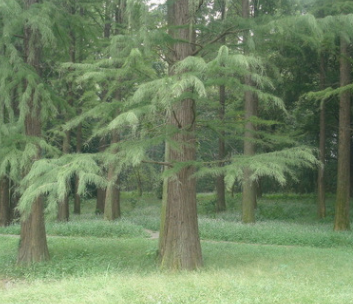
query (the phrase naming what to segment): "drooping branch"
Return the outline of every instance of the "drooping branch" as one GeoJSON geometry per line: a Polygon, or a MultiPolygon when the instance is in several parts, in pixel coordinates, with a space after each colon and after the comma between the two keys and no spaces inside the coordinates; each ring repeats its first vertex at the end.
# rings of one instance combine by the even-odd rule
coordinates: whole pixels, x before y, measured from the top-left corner
{"type": "Polygon", "coordinates": [[[144,160],[140,162],[145,163],[147,163],[160,165],[167,166],[173,168],[173,164],[169,162],[165,162],[153,161],[144,160]]]}
{"type": "Polygon", "coordinates": [[[201,50],[208,46],[213,44],[217,42],[226,36],[232,34],[237,34],[245,31],[249,31],[249,29],[242,29],[232,30],[238,26],[232,26],[224,31],[224,32],[217,36],[208,43],[204,45],[198,44],[196,45],[200,47],[200,48],[194,51],[192,55],[194,56],[198,54],[201,50]]]}

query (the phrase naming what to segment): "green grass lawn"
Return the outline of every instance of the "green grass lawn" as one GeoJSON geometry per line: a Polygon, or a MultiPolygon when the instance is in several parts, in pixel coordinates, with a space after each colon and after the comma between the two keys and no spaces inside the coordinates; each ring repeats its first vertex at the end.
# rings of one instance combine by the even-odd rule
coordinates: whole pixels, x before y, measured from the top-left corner
{"type": "MultiPolygon", "coordinates": [[[[238,203],[234,201],[228,212],[216,215],[211,212],[212,197],[199,195],[201,233],[204,267],[195,272],[169,273],[159,271],[156,258],[157,240],[148,238],[145,228],[157,230],[159,223],[159,202],[148,196],[136,200],[129,197],[131,204],[123,207],[124,219],[108,224],[92,213],[94,202],[88,202],[83,208],[84,213],[81,217],[73,216],[71,223],[63,224],[48,222],[48,242],[51,258],[49,262],[26,267],[17,267],[15,263],[19,238],[15,236],[0,235],[0,304],[45,303],[203,303],[282,303],[296,303],[339,304],[353,303],[353,241],[351,232],[333,233],[330,219],[320,221],[315,219],[315,205],[311,196],[302,200],[296,197],[267,197],[259,202],[258,223],[254,225],[239,224],[238,203]]],[[[0,228],[0,233],[18,234],[18,227],[0,228]]]]}

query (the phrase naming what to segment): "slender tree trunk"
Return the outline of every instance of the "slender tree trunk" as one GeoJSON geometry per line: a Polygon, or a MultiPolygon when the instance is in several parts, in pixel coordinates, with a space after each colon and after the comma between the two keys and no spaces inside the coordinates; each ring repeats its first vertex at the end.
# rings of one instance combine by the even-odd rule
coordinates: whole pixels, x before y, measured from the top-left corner
{"type": "Polygon", "coordinates": [[[140,170],[140,168],[137,168],[136,174],[137,180],[137,184],[138,196],[142,197],[143,193],[143,186],[140,170]]]}
{"type": "MultiPolygon", "coordinates": [[[[253,156],[255,153],[255,125],[250,121],[251,117],[257,116],[257,105],[256,98],[253,92],[249,90],[245,92],[245,104],[244,108],[246,125],[245,123],[244,142],[244,156],[253,156]]],[[[253,173],[251,169],[247,167],[244,170],[242,198],[242,223],[255,223],[256,194],[257,190],[256,183],[250,179],[251,175],[253,173]]],[[[249,0],[242,0],[242,14],[243,18],[250,18],[250,11],[249,0]]],[[[245,85],[250,86],[254,86],[250,76],[249,76],[245,76],[245,85]]],[[[247,53],[247,48],[246,44],[250,33],[244,33],[244,39],[245,53],[247,53]]]]}
{"type": "MultiPolygon", "coordinates": [[[[322,166],[319,167],[318,172],[318,181],[317,179],[318,187],[318,198],[317,213],[319,218],[324,218],[326,215],[325,192],[325,181],[324,177],[325,173],[325,145],[326,137],[325,106],[325,102],[326,101],[322,100],[320,108],[320,123],[319,146],[319,155],[322,166]]],[[[323,54],[321,54],[320,59],[320,88],[321,90],[325,89],[326,84],[325,61],[323,54]]]]}
{"type": "Polygon", "coordinates": [[[11,221],[10,212],[10,206],[9,185],[9,179],[5,176],[4,176],[0,178],[0,226],[7,226],[9,225],[11,221]]]}
{"type": "MultiPolygon", "coordinates": [[[[74,205],[74,214],[80,214],[81,212],[81,199],[79,193],[78,195],[78,191],[79,183],[80,181],[78,176],[76,176],[75,179],[75,186],[74,205]]],[[[82,151],[82,124],[79,124],[77,127],[76,141],[77,139],[76,147],[76,151],[77,153],[81,153],[82,151]]]]}
{"type": "Polygon", "coordinates": [[[10,204],[10,215],[11,221],[20,219],[20,215],[18,210],[16,208],[18,205],[19,200],[19,196],[17,192],[16,193],[16,188],[19,186],[15,184],[12,180],[9,180],[9,186],[10,204]]]}
{"type": "MultiPolygon", "coordinates": [[[[96,209],[96,214],[104,214],[105,204],[106,189],[104,188],[97,188],[97,192],[96,209]]],[[[99,152],[104,152],[106,144],[106,140],[101,138],[99,148],[99,152]]]]}
{"type": "MultiPolygon", "coordinates": [[[[57,220],[60,222],[69,221],[69,196],[70,195],[66,194],[63,200],[64,201],[58,202],[58,207],[57,220]]],[[[63,154],[67,154],[70,153],[70,131],[66,131],[65,134],[63,141],[63,154]]]]}
{"type": "MultiPolygon", "coordinates": [[[[105,203],[107,192],[105,188],[98,188],[97,191],[96,210],[96,214],[105,214],[105,203]]],[[[107,40],[109,39],[111,31],[112,25],[112,21],[110,8],[109,1],[106,1],[105,6],[106,7],[105,14],[105,22],[104,26],[103,37],[107,40]]],[[[99,148],[99,152],[104,152],[106,147],[107,143],[105,139],[101,139],[100,142],[99,148]]],[[[102,100],[104,100],[106,96],[107,92],[105,89],[102,94],[102,100]]],[[[107,172],[107,178],[109,174],[107,172]]]]}
{"type": "MultiPolygon", "coordinates": [[[[350,103],[350,92],[348,90],[340,94],[339,117],[339,131],[338,154],[338,163],[337,186],[335,214],[334,229],[335,231],[348,230],[350,229],[349,208],[350,190],[350,142],[351,138],[350,119],[351,112],[350,103]]],[[[342,36],[340,42],[340,86],[343,87],[350,84],[351,80],[350,73],[351,73],[349,52],[349,45],[342,36]]]]}
{"type": "MultiPolygon", "coordinates": [[[[115,164],[111,164],[108,170],[108,185],[106,191],[104,217],[107,220],[114,220],[121,217],[120,198],[120,179],[118,169],[115,164]]],[[[115,33],[116,35],[120,34],[119,26],[121,28],[124,24],[124,15],[126,7],[126,0],[119,0],[118,5],[115,10],[115,18],[116,28],[115,33]]],[[[120,141],[120,135],[118,130],[113,130],[111,133],[111,144],[114,145],[120,141]]],[[[117,89],[115,93],[115,99],[121,101],[123,96],[121,89],[117,89]]],[[[111,153],[116,153],[119,151],[115,148],[111,153]]],[[[106,37],[109,37],[110,31],[105,33],[106,37]]],[[[119,111],[117,111],[116,115],[119,115],[119,111]]],[[[109,12],[106,13],[109,14],[109,12]]]]}
{"type": "MultiPolygon", "coordinates": [[[[224,174],[218,176],[216,182],[217,204],[216,211],[218,212],[227,210],[226,209],[225,188],[224,175],[224,174]]],[[[224,120],[225,113],[226,93],[226,89],[225,85],[220,85],[219,90],[219,117],[221,124],[224,120]]],[[[222,129],[218,141],[218,159],[222,161],[225,157],[225,133],[222,129]]],[[[226,0],[221,0],[221,18],[222,22],[225,18],[226,10],[226,0]]],[[[223,37],[221,41],[222,44],[225,44],[225,37],[223,37]]],[[[221,162],[218,166],[224,166],[221,162]]]]}
{"type": "MultiPolygon", "coordinates": [[[[69,194],[68,192],[62,202],[59,202],[58,206],[58,210],[57,221],[69,221],[69,194]]],[[[74,32],[71,28],[70,33],[70,47],[69,51],[70,61],[75,64],[76,60],[76,37],[74,32]]],[[[63,149],[62,147],[63,154],[70,154],[71,132],[66,130],[63,140],[63,149]]],[[[69,99],[68,102],[71,107],[74,103],[75,95],[74,97],[73,83],[69,83],[68,88],[68,95],[69,99]]],[[[69,12],[72,17],[76,14],[76,8],[74,3],[70,3],[69,12]]],[[[70,119],[66,114],[66,120],[70,119]]]]}
{"type": "MultiPolygon", "coordinates": [[[[161,231],[160,252],[160,258],[161,268],[177,270],[190,270],[199,268],[202,264],[202,256],[198,228],[196,194],[196,180],[192,176],[195,171],[194,167],[190,165],[182,169],[167,181],[165,218],[162,219],[163,225],[163,231],[161,231]]],[[[169,114],[168,123],[181,131],[172,136],[172,140],[178,145],[177,151],[168,145],[167,158],[167,162],[185,162],[195,160],[196,156],[195,121],[195,101],[190,98],[175,102],[169,114]]],[[[171,59],[174,63],[191,55],[193,51],[192,43],[195,36],[190,26],[193,17],[190,10],[190,4],[188,0],[167,0],[168,25],[170,26],[170,34],[177,40],[186,42],[176,42],[172,47],[171,59]]]]}
{"type": "MultiPolygon", "coordinates": [[[[120,208],[120,201],[119,178],[119,173],[117,170],[117,165],[111,164],[108,169],[108,175],[107,177],[108,181],[108,185],[106,191],[105,204],[104,215],[104,219],[109,220],[114,220],[121,217],[120,208]]],[[[111,144],[115,144],[119,142],[119,132],[115,129],[112,133],[111,144]]],[[[111,153],[117,153],[117,150],[115,150],[111,153]]]]}
{"type": "MultiPolygon", "coordinates": [[[[18,263],[28,265],[37,262],[44,261],[49,259],[49,253],[47,243],[45,228],[43,198],[39,197],[33,201],[29,215],[24,217],[21,222],[21,226],[20,243],[18,255],[18,263]]],[[[24,29],[24,40],[25,62],[33,67],[40,76],[40,64],[41,50],[40,46],[39,35],[30,25],[26,25],[24,29]],[[29,55],[33,53],[33,57],[29,55]],[[34,47],[36,49],[30,49],[34,47]]],[[[41,112],[40,105],[34,105],[33,94],[28,103],[29,112],[25,118],[25,132],[26,136],[41,137],[41,125],[40,114],[41,112]]],[[[25,7],[29,8],[32,4],[39,3],[35,0],[25,0],[25,7]]],[[[33,161],[40,158],[41,152],[38,145],[35,159],[33,161]]]]}
{"type": "MultiPolygon", "coordinates": [[[[225,211],[226,209],[225,191],[225,187],[224,174],[218,176],[216,181],[217,203],[217,212],[225,211]]],[[[225,86],[221,85],[219,88],[220,105],[219,112],[219,118],[221,122],[224,120],[225,110],[225,101],[226,97],[225,92],[225,86]]],[[[218,140],[218,159],[222,161],[225,157],[225,139],[224,141],[225,132],[221,130],[219,139],[218,140]]],[[[221,162],[219,166],[222,166],[221,162]]]]}

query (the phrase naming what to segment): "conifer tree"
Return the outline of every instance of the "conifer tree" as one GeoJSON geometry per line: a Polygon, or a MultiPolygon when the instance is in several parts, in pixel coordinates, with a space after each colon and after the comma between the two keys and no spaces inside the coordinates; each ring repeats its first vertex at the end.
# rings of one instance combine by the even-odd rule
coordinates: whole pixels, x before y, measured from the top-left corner
{"type": "MultiPolygon", "coordinates": [[[[173,176],[168,178],[165,190],[166,208],[163,220],[159,250],[161,267],[166,269],[183,270],[198,269],[202,264],[202,258],[197,219],[196,192],[196,180],[192,175],[196,170],[190,162],[194,161],[196,156],[195,122],[196,118],[196,108],[195,101],[185,93],[180,99],[174,102],[168,112],[168,127],[177,132],[171,138],[173,142],[166,146],[166,161],[170,163],[181,162],[186,164],[173,176]]],[[[185,0],[167,0],[167,16],[170,36],[174,40],[168,58],[171,65],[169,73],[173,73],[173,65],[193,54],[193,45],[195,37],[193,25],[194,12],[198,7],[197,1],[185,0]]]]}
{"type": "MultiPolygon", "coordinates": [[[[220,174],[222,175],[217,176],[216,186],[217,198],[217,211],[225,211],[226,209],[225,189],[224,174],[220,174]]],[[[226,101],[226,88],[224,84],[219,86],[219,118],[221,123],[224,122],[225,117],[226,101]]],[[[221,130],[218,142],[218,160],[223,161],[226,155],[225,146],[225,132],[221,130]]],[[[221,20],[224,21],[226,17],[227,5],[226,0],[222,0],[220,3],[221,20]]],[[[220,42],[225,45],[226,43],[226,37],[224,36],[220,42]]],[[[222,166],[222,163],[219,164],[222,166]]]]}
{"type": "MultiPolygon", "coordinates": [[[[325,153],[326,131],[325,106],[325,100],[322,100],[320,108],[320,123],[319,146],[319,157],[322,164],[318,169],[318,200],[317,213],[319,218],[324,218],[326,215],[325,190],[325,164],[326,160],[325,153]]],[[[320,88],[325,90],[326,82],[326,64],[324,54],[320,53],[320,88]]]]}
{"type": "MultiPolygon", "coordinates": [[[[21,222],[21,239],[18,256],[18,263],[23,264],[30,264],[34,262],[44,261],[49,259],[49,254],[46,237],[44,217],[44,204],[42,195],[34,198],[29,214],[25,214],[21,222]]],[[[41,76],[41,55],[42,49],[40,36],[40,32],[33,27],[28,21],[24,26],[24,61],[33,71],[34,77],[41,76]]],[[[30,92],[27,102],[28,111],[25,116],[24,123],[25,135],[30,137],[37,138],[41,138],[41,100],[35,99],[35,92],[30,92]]],[[[41,150],[38,143],[34,143],[33,161],[41,157],[41,150]]],[[[33,5],[39,3],[38,0],[25,0],[24,5],[28,11],[33,5]]],[[[25,90],[34,90],[27,81],[25,90]]]]}
{"type": "MultiPolygon", "coordinates": [[[[245,85],[249,87],[249,89],[245,91],[244,101],[245,117],[246,122],[245,126],[244,141],[244,155],[251,156],[255,154],[255,124],[251,121],[253,117],[257,115],[257,101],[255,96],[251,89],[253,85],[250,75],[246,75],[244,81],[245,85]]],[[[256,193],[256,185],[254,181],[250,179],[252,173],[249,168],[244,168],[244,177],[242,185],[243,190],[242,195],[242,219],[243,223],[251,223],[255,222],[256,193]]],[[[242,17],[246,19],[250,19],[250,4],[249,0],[242,0],[242,17]]],[[[244,42],[245,53],[248,53],[248,41],[250,39],[250,32],[244,33],[244,42]]]]}
{"type": "MultiPolygon", "coordinates": [[[[339,123],[338,146],[338,162],[337,185],[336,203],[335,214],[334,230],[338,231],[343,230],[349,230],[350,228],[349,208],[350,192],[350,150],[351,132],[350,121],[351,111],[350,92],[347,90],[340,94],[339,113],[339,123]]],[[[345,87],[351,83],[351,67],[349,49],[349,43],[344,36],[340,36],[340,86],[345,87]]]]}
{"type": "MultiPolygon", "coordinates": [[[[108,181],[108,185],[106,191],[104,213],[104,218],[108,220],[113,220],[118,218],[121,216],[120,205],[120,178],[117,165],[111,164],[108,169],[108,173],[107,177],[108,181]]],[[[124,28],[124,21],[126,6],[126,0],[119,0],[114,10],[115,20],[115,35],[121,34],[121,29],[124,28]]],[[[111,130],[111,145],[114,145],[118,143],[120,139],[120,135],[119,130],[111,130]]],[[[122,102],[123,96],[121,88],[118,88],[114,93],[114,97],[117,101],[122,102]]],[[[116,153],[117,149],[113,149],[112,153],[116,153]]]]}

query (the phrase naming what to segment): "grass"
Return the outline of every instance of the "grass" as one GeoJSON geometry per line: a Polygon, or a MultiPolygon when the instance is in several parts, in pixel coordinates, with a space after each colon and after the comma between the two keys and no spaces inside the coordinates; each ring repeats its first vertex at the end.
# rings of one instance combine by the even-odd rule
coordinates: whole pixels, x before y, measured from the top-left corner
{"type": "MultiPolygon", "coordinates": [[[[157,244],[157,240],[139,239],[105,241],[101,239],[70,238],[52,238],[48,241],[53,260],[25,269],[12,269],[12,280],[0,291],[1,303],[5,304],[16,303],[123,303],[275,303],[353,303],[353,293],[351,286],[353,275],[353,254],[344,248],[333,248],[327,249],[296,246],[292,247],[268,245],[264,246],[247,244],[221,243],[206,241],[202,242],[205,266],[203,270],[189,273],[162,273],[158,271],[153,251],[157,244]]],[[[7,257],[17,245],[17,240],[10,237],[0,237],[1,243],[6,243],[7,257]]],[[[2,253],[1,268],[4,268],[4,253],[2,253]]],[[[11,264],[11,260],[6,261],[11,264]]]]}
{"type": "MultiPolygon", "coordinates": [[[[82,217],[73,216],[69,224],[48,223],[48,244],[51,255],[51,261],[26,267],[17,267],[15,263],[19,237],[0,235],[0,299],[2,304],[43,303],[235,303],[247,304],[260,303],[318,303],[322,304],[353,303],[353,292],[351,285],[353,278],[353,238],[351,232],[337,233],[332,232],[332,216],[325,220],[316,220],[315,215],[315,200],[313,196],[269,195],[260,200],[257,215],[258,222],[254,225],[242,225],[239,221],[239,197],[230,198],[230,211],[216,215],[211,212],[214,200],[212,195],[199,195],[200,227],[204,264],[203,270],[187,273],[172,273],[160,272],[157,266],[156,251],[158,240],[148,239],[144,229],[158,230],[160,202],[148,195],[138,199],[126,193],[122,220],[108,224],[94,214],[94,201],[84,203],[82,217]]],[[[18,225],[7,228],[0,228],[0,233],[18,234],[18,225]]],[[[334,201],[329,199],[328,205],[334,201]]]]}

